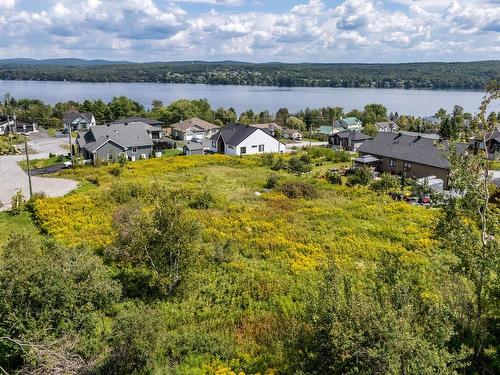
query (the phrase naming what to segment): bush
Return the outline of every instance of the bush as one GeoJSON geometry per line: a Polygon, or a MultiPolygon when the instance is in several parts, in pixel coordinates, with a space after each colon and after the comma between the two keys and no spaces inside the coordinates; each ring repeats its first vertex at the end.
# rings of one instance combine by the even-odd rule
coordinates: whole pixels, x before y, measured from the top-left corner
{"type": "Polygon", "coordinates": [[[381,193],[396,192],[400,192],[401,188],[400,178],[396,176],[386,173],[383,173],[378,180],[373,181],[370,185],[370,189],[377,192],[381,193]]]}
{"type": "Polygon", "coordinates": [[[272,166],[275,164],[275,155],[270,153],[264,153],[261,157],[261,159],[263,166],[271,167],[272,166]]]}
{"type": "Polygon", "coordinates": [[[304,182],[300,181],[290,182],[285,183],[280,187],[280,191],[289,198],[293,199],[300,198],[314,198],[318,196],[318,192],[315,186],[309,183],[304,182]]]}
{"type": "Polygon", "coordinates": [[[351,160],[351,156],[348,151],[342,150],[332,150],[331,158],[329,158],[326,160],[333,162],[348,162],[351,160]]]}
{"type": "Polygon", "coordinates": [[[279,175],[272,173],[267,179],[267,181],[265,185],[265,188],[271,189],[275,188],[278,184],[280,177],[279,175]]]}
{"type": "Polygon", "coordinates": [[[110,170],[110,174],[116,177],[117,177],[122,173],[122,169],[120,165],[113,165],[110,170]]]}
{"type": "Polygon", "coordinates": [[[147,193],[147,189],[142,185],[138,183],[130,182],[117,181],[112,184],[109,192],[111,199],[115,202],[119,204],[123,204],[129,202],[133,199],[137,199],[143,196],[147,193]]]}
{"type": "Polygon", "coordinates": [[[116,317],[113,329],[113,334],[111,338],[111,352],[106,367],[105,373],[122,374],[139,374],[150,373],[154,369],[155,361],[159,354],[162,322],[161,315],[158,310],[148,307],[140,305],[141,306],[127,305],[116,317]]]}
{"type": "Polygon", "coordinates": [[[190,208],[199,209],[207,209],[211,208],[215,206],[216,200],[214,196],[211,192],[205,191],[204,191],[193,198],[189,205],[190,208]]]}
{"type": "Polygon", "coordinates": [[[25,207],[28,211],[33,212],[34,212],[36,200],[44,199],[48,196],[43,192],[36,192],[34,193],[33,193],[31,198],[26,202],[25,207]]]}
{"type": "Polygon", "coordinates": [[[307,154],[303,154],[299,156],[293,156],[289,159],[288,164],[288,171],[295,174],[301,174],[311,172],[313,167],[311,161],[311,157],[307,154]]]}
{"type": "Polygon", "coordinates": [[[328,171],[326,174],[326,178],[329,183],[337,185],[341,185],[342,184],[342,180],[341,176],[337,173],[336,172],[328,171]]]}
{"type": "Polygon", "coordinates": [[[277,159],[276,157],[274,164],[271,166],[271,170],[277,171],[279,170],[283,170],[287,168],[287,165],[282,155],[279,155],[277,159]]]}
{"type": "Polygon", "coordinates": [[[347,186],[363,185],[364,186],[368,185],[369,183],[372,179],[372,173],[371,171],[368,167],[364,166],[363,167],[357,168],[355,169],[354,174],[348,177],[347,184],[347,186]]]}

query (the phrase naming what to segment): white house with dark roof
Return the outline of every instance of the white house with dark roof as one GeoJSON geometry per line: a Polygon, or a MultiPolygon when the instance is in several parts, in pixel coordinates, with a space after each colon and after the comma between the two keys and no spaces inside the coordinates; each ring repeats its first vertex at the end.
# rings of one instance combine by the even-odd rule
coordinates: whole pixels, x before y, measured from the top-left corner
{"type": "Polygon", "coordinates": [[[63,121],[64,129],[69,129],[72,131],[83,131],[87,130],[91,127],[96,125],[96,121],[94,115],[90,112],[67,111],[69,112],[64,113],[63,117],[63,121]]]}
{"type": "Polygon", "coordinates": [[[231,155],[240,155],[266,153],[281,153],[286,151],[286,145],[271,135],[268,131],[248,125],[244,125],[230,124],[223,128],[218,133],[211,137],[211,151],[231,155]]]}
{"type": "Polygon", "coordinates": [[[386,122],[376,122],[375,124],[375,128],[376,126],[378,132],[395,132],[399,130],[399,126],[394,122],[392,121],[388,121],[386,122]]]}

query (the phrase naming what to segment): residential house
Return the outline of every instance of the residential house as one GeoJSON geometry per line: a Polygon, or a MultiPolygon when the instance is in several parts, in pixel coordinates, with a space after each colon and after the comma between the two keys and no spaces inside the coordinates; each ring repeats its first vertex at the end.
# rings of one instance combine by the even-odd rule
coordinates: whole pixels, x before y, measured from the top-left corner
{"type": "Polygon", "coordinates": [[[250,126],[262,129],[263,130],[268,131],[273,137],[275,134],[276,130],[284,131],[284,128],[279,125],[275,123],[265,123],[263,124],[251,124],[250,126]]]}
{"type": "Polygon", "coordinates": [[[299,141],[302,140],[302,133],[295,129],[288,128],[284,128],[283,130],[282,128],[283,137],[286,139],[290,139],[295,141],[299,141]]]}
{"type": "Polygon", "coordinates": [[[326,135],[328,136],[332,134],[333,132],[333,127],[331,126],[320,126],[317,130],[316,132],[320,134],[326,135]]]}
{"type": "Polygon", "coordinates": [[[141,122],[148,125],[153,126],[160,129],[162,128],[164,124],[162,121],[154,119],[144,117],[136,116],[131,116],[133,117],[122,118],[112,122],[114,124],[124,124],[134,122],[141,122]]]}
{"type": "MultiPolygon", "coordinates": [[[[486,135],[487,142],[486,140],[488,154],[488,158],[491,160],[498,159],[500,156],[500,131],[496,130],[486,135]]],[[[476,153],[479,149],[484,149],[484,139],[477,138],[472,141],[472,147],[476,153]]]]}
{"type": "Polygon", "coordinates": [[[63,125],[65,130],[69,129],[72,131],[83,131],[88,130],[89,127],[96,125],[96,121],[94,115],[90,112],[69,111],[64,113],[63,118],[63,125]]]}
{"type": "Polygon", "coordinates": [[[204,120],[195,117],[190,119],[179,122],[175,124],[170,125],[171,131],[171,135],[174,139],[178,140],[187,141],[194,139],[208,139],[219,131],[220,127],[204,120]]]}
{"type": "Polygon", "coordinates": [[[206,139],[200,140],[193,139],[195,140],[187,141],[183,147],[183,154],[186,155],[201,155],[205,154],[205,152],[210,150],[211,146],[211,141],[206,139]]]}
{"type": "Polygon", "coordinates": [[[360,131],[362,130],[363,125],[361,121],[355,117],[346,117],[348,118],[341,119],[334,122],[333,128],[333,132],[338,132],[343,130],[347,130],[360,131]]]}
{"type": "Polygon", "coordinates": [[[275,138],[267,131],[251,126],[247,125],[229,124],[223,128],[216,134],[211,137],[211,151],[221,153],[232,155],[239,155],[265,153],[273,153],[284,152],[286,148],[285,144],[275,138]]]}
{"type": "Polygon", "coordinates": [[[152,132],[159,129],[141,122],[132,122],[123,124],[111,124],[92,126],[85,132],[80,132],[75,140],[79,151],[85,159],[95,162],[98,160],[115,161],[122,155],[133,161],[150,157],[153,151],[153,147],[152,132]]]}
{"type": "Polygon", "coordinates": [[[339,149],[343,149],[349,151],[357,151],[360,146],[367,140],[374,138],[368,135],[357,131],[349,130],[345,130],[340,132],[330,135],[329,140],[329,144],[334,148],[339,149]]]}
{"type": "Polygon", "coordinates": [[[38,127],[36,122],[21,120],[15,117],[5,116],[0,116],[0,135],[11,133],[32,133],[38,131],[38,127]]]}
{"type": "MultiPolygon", "coordinates": [[[[443,180],[443,188],[447,189],[450,164],[442,155],[442,151],[438,145],[441,144],[442,148],[446,150],[448,142],[427,137],[422,134],[414,135],[400,133],[383,132],[378,134],[372,139],[366,140],[358,149],[360,155],[368,160],[375,166],[378,171],[394,174],[406,173],[408,177],[425,178],[430,177],[443,180]],[[373,164],[374,158],[379,160],[373,164]]],[[[457,144],[457,152],[464,153],[468,148],[469,144],[457,144]]]]}
{"type": "Polygon", "coordinates": [[[389,122],[376,122],[375,125],[376,129],[377,127],[378,132],[396,132],[399,130],[399,126],[396,123],[392,121],[387,121],[389,122]]]}

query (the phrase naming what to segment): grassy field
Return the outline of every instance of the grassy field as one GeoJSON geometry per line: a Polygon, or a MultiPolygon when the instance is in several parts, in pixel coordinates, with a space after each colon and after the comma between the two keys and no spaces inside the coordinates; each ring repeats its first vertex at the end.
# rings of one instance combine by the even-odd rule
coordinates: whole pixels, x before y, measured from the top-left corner
{"type": "Polygon", "coordinates": [[[393,201],[386,196],[375,194],[365,188],[352,188],[330,185],[323,177],[326,170],[343,164],[327,162],[317,163],[310,175],[299,177],[283,172],[274,172],[262,164],[260,157],[210,156],[168,157],[128,163],[116,172],[118,166],[85,167],[59,172],[63,176],[79,180],[82,188],[65,197],[39,200],[36,204],[36,217],[43,231],[65,245],[87,245],[101,253],[113,242],[114,234],[111,217],[124,200],[127,191],[153,191],[162,188],[187,205],[202,192],[209,192],[215,199],[214,205],[207,209],[186,208],[189,216],[201,225],[201,244],[188,281],[183,284],[178,297],[161,301],[157,305],[168,316],[176,316],[169,323],[169,333],[180,346],[188,345],[190,349],[180,357],[182,373],[194,373],[223,357],[225,366],[246,369],[247,373],[287,368],[280,337],[261,333],[278,331],[281,316],[301,318],[306,302],[317,289],[321,271],[333,262],[354,275],[368,275],[384,265],[380,262],[385,254],[392,254],[407,263],[423,269],[429,267],[434,242],[429,231],[434,215],[433,211],[393,201]],[[280,182],[301,181],[313,185],[320,194],[314,199],[290,199],[278,191],[263,191],[266,181],[271,174],[278,174],[280,182]],[[209,353],[201,342],[212,342],[209,353]]]}
{"type": "Polygon", "coordinates": [[[21,212],[21,214],[14,216],[7,212],[2,211],[0,214],[0,246],[2,246],[13,232],[32,233],[38,233],[38,230],[34,224],[31,218],[31,214],[25,211],[21,212]]]}

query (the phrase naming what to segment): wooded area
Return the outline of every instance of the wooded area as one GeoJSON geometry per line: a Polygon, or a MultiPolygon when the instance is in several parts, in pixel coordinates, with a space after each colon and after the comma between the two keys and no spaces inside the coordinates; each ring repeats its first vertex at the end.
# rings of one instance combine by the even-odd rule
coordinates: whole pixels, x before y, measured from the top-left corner
{"type": "Polygon", "coordinates": [[[307,63],[296,64],[274,63],[264,63],[258,64],[228,61],[218,62],[204,62],[200,61],[156,63],[98,62],[92,64],[83,60],[62,60],[45,61],[0,60],[0,80],[23,80],[99,82],[151,82],[275,86],[298,87],[357,87],[402,88],[469,89],[483,89],[488,81],[500,78],[500,61],[484,61],[478,62],[379,64],[329,64],[307,63]]]}

